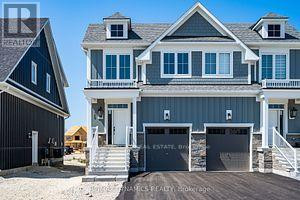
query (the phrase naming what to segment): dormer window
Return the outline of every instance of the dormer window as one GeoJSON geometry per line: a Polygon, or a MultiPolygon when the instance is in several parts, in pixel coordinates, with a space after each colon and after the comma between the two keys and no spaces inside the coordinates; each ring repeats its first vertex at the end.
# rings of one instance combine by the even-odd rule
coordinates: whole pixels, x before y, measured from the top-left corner
{"type": "Polygon", "coordinates": [[[279,24],[268,24],[268,37],[281,37],[281,25],[279,24]]]}
{"type": "Polygon", "coordinates": [[[111,37],[123,37],[124,33],[123,34],[124,30],[123,24],[112,24],[111,27],[111,37]]]}
{"type": "Polygon", "coordinates": [[[124,16],[120,13],[118,12],[110,16],[103,19],[105,27],[106,33],[106,38],[109,39],[128,39],[128,32],[130,31],[131,27],[131,22],[130,18],[124,16]]]}

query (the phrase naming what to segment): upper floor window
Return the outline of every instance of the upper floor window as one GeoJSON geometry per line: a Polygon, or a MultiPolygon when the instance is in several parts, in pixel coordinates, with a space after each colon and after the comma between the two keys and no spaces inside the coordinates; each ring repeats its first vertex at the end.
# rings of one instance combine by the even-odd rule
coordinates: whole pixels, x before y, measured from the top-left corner
{"type": "Polygon", "coordinates": [[[116,79],[117,77],[117,56],[115,55],[106,55],[106,79],[116,79]]]}
{"type": "Polygon", "coordinates": [[[50,74],[46,73],[46,90],[49,94],[51,90],[51,78],[50,74]]]}
{"type": "Polygon", "coordinates": [[[178,78],[184,78],[188,76],[190,76],[191,72],[190,65],[189,53],[181,52],[179,53],[163,53],[162,60],[163,60],[162,65],[162,70],[161,68],[162,73],[162,77],[167,78],[175,77],[178,78]]]}
{"type": "Polygon", "coordinates": [[[33,84],[37,84],[37,65],[33,60],[31,63],[31,81],[33,84]]]}
{"type": "Polygon", "coordinates": [[[232,75],[232,65],[231,61],[232,61],[231,57],[231,53],[205,53],[204,58],[204,64],[203,73],[203,77],[216,77],[223,78],[231,77],[232,75]]]}
{"type": "Polygon", "coordinates": [[[261,78],[262,80],[267,79],[287,79],[287,55],[281,54],[270,54],[268,55],[262,55],[261,74],[261,78]]]}
{"type": "Polygon", "coordinates": [[[111,37],[123,37],[123,33],[124,29],[123,24],[112,24],[111,27],[111,37]]]}
{"type": "Polygon", "coordinates": [[[80,136],[75,136],[75,138],[73,138],[77,141],[80,140],[80,136]]]}
{"type": "Polygon", "coordinates": [[[268,37],[280,37],[281,35],[281,28],[280,24],[268,24],[268,37]]]}
{"type": "Polygon", "coordinates": [[[130,79],[131,77],[131,69],[130,55],[106,55],[105,59],[106,65],[105,64],[106,75],[106,79],[130,79]]]}

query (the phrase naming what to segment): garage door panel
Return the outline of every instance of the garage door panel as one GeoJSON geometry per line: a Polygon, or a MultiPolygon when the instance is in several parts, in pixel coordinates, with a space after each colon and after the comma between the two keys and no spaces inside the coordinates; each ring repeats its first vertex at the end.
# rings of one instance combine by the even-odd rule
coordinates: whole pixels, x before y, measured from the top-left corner
{"type": "Polygon", "coordinates": [[[188,170],[188,132],[186,128],[182,133],[176,134],[172,134],[173,132],[169,129],[162,134],[160,130],[147,129],[146,134],[147,132],[146,141],[147,146],[146,153],[146,159],[147,171],[175,171],[188,170]],[[157,135],[155,131],[159,133],[157,135]]]}
{"type": "Polygon", "coordinates": [[[207,170],[210,171],[249,171],[249,133],[244,134],[232,133],[227,131],[227,133],[219,134],[207,134],[207,170]]]}

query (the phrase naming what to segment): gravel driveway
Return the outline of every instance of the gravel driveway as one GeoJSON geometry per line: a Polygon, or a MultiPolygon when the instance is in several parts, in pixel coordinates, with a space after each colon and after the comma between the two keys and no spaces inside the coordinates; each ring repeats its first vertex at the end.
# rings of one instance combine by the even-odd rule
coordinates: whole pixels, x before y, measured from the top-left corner
{"type": "Polygon", "coordinates": [[[27,171],[23,171],[15,174],[3,177],[0,177],[0,199],[11,200],[22,200],[26,199],[35,200],[39,199],[48,200],[61,200],[94,199],[106,199],[104,200],[114,199],[117,197],[122,186],[122,182],[104,182],[82,183],[82,177],[84,174],[84,166],[79,166],[66,165],[60,168],[48,167],[35,167],[27,171]]]}

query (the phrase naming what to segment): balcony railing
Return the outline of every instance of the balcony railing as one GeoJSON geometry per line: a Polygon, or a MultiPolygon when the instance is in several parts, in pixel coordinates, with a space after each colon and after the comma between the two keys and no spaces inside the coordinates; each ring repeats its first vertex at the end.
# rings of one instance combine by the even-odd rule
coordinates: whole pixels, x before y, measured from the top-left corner
{"type": "Polygon", "coordinates": [[[93,88],[136,88],[137,86],[137,82],[133,80],[109,80],[95,79],[91,79],[93,80],[88,80],[87,85],[88,87],[93,88]]]}
{"type": "Polygon", "coordinates": [[[262,88],[300,88],[300,79],[296,79],[282,80],[270,80],[266,79],[268,80],[262,80],[262,88]]]}

